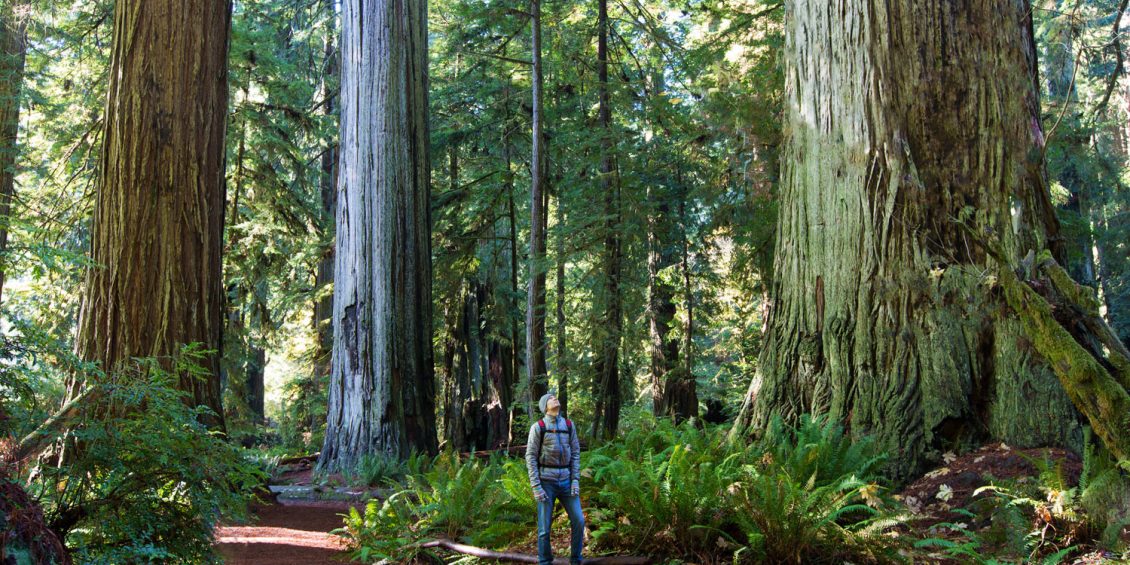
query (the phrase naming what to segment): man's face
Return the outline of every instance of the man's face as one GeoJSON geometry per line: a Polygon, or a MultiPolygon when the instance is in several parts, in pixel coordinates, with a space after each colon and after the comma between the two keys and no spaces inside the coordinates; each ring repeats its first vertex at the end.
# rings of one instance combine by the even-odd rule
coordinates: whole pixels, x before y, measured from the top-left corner
{"type": "Polygon", "coordinates": [[[556,411],[560,409],[560,404],[555,395],[551,395],[547,401],[547,412],[552,411],[556,411]]]}

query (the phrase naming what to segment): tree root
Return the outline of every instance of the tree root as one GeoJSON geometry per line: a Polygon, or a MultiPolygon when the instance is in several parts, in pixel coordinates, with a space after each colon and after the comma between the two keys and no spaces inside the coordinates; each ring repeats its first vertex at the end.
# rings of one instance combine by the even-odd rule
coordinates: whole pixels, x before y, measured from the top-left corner
{"type": "MultiPolygon", "coordinates": [[[[441,548],[485,559],[523,563],[538,563],[538,556],[512,552],[498,552],[464,544],[457,543],[447,539],[439,539],[421,544],[421,548],[441,548]]],[[[584,564],[603,565],[644,565],[652,562],[652,558],[637,556],[611,556],[605,557],[588,558],[584,560],[584,564]]],[[[569,565],[569,559],[561,557],[554,560],[554,565],[569,565]]]]}

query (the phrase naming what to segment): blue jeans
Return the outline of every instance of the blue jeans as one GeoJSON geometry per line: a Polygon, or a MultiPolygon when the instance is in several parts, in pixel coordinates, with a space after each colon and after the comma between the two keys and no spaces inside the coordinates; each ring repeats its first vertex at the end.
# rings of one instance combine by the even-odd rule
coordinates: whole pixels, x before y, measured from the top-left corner
{"type": "Polygon", "coordinates": [[[576,564],[581,563],[584,535],[584,519],[579,496],[570,496],[570,481],[566,479],[561,481],[543,480],[541,485],[547,499],[537,503],[538,553],[540,565],[550,565],[553,561],[553,554],[550,541],[550,533],[554,509],[555,501],[560,500],[570,520],[571,526],[571,563],[576,564]]]}

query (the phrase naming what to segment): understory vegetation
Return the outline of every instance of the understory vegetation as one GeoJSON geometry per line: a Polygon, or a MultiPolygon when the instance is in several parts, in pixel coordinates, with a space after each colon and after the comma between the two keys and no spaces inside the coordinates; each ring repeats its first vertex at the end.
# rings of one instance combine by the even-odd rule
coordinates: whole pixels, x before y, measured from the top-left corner
{"type": "MultiPolygon", "coordinates": [[[[700,562],[727,560],[774,562],[839,558],[883,552],[877,541],[897,508],[884,493],[877,470],[882,460],[867,444],[852,444],[836,426],[806,419],[797,429],[780,426],[762,443],[744,445],[730,444],[722,427],[701,429],[642,418],[628,427],[623,437],[582,455],[581,482],[591,544],[595,553],[628,553],[700,562]]],[[[398,490],[386,499],[370,501],[363,512],[354,511],[346,518],[344,532],[354,546],[353,557],[364,562],[380,559],[408,560],[428,551],[420,543],[438,536],[498,550],[529,539],[534,529],[535,505],[524,460],[501,458],[481,459],[444,453],[418,474],[409,474],[398,490]]]]}
{"type": "Polygon", "coordinates": [[[793,0],[0,0],[0,563],[218,563],[225,530],[286,485],[319,502],[362,499],[338,529],[356,562],[453,561],[434,541],[450,540],[496,551],[535,553],[535,505],[521,451],[543,393],[553,392],[584,443],[580,476],[589,555],[640,555],[667,563],[1085,563],[1130,559],[1130,45],[1129,0],[838,1],[839,10],[793,0]]]}
{"type": "Polygon", "coordinates": [[[242,449],[200,423],[207,409],[190,407],[176,381],[183,376],[199,378],[199,351],[189,347],[172,359],[137,359],[129,366],[109,374],[74,360],[68,352],[48,348],[50,343],[7,343],[8,352],[23,363],[0,370],[4,382],[23,382],[7,405],[34,412],[63,404],[38,385],[44,377],[85,380],[86,393],[71,404],[72,408],[42,419],[4,419],[3,436],[26,439],[5,445],[0,480],[21,485],[28,495],[29,511],[42,512],[43,524],[64,544],[78,563],[200,563],[217,561],[211,546],[215,529],[221,517],[242,517],[254,491],[268,477],[242,449]],[[48,359],[70,369],[67,376],[49,374],[48,359]],[[28,423],[46,422],[35,429],[28,429],[28,423]]]}
{"type": "MultiPolygon", "coordinates": [[[[1126,550],[1128,517],[1125,503],[1130,502],[1130,480],[1110,459],[1088,450],[1082,480],[1075,486],[1054,461],[1035,460],[1042,472],[1028,480],[995,481],[979,490],[971,507],[952,510],[964,520],[932,523],[895,495],[881,474],[885,459],[870,441],[851,442],[838,425],[806,417],[794,428],[777,422],[758,443],[731,443],[724,428],[681,425],[644,416],[630,423],[622,437],[582,454],[581,479],[590,555],[613,554],[641,555],[662,561],[701,563],[886,563],[946,559],[987,563],[1039,562],[1056,563],[1096,550],[1114,556],[1126,550]]],[[[535,535],[535,505],[523,461],[515,458],[462,456],[448,452],[433,459],[416,457],[400,470],[403,476],[385,475],[389,494],[350,511],[340,532],[349,542],[354,561],[444,561],[443,553],[426,543],[441,538],[493,550],[532,547],[535,535]]],[[[568,521],[558,520],[554,529],[564,534],[568,521]]]]}

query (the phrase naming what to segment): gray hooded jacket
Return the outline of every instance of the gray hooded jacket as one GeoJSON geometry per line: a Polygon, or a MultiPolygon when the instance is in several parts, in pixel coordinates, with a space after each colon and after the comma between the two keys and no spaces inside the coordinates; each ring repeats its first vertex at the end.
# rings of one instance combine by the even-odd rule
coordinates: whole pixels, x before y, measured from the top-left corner
{"type": "Polygon", "coordinates": [[[535,491],[541,490],[541,480],[560,481],[572,479],[572,488],[579,479],[580,455],[580,445],[575,424],[569,434],[565,417],[557,416],[556,418],[548,417],[543,419],[546,426],[544,436],[537,422],[532,423],[529,433],[526,451],[526,461],[531,485],[535,491]],[[539,465],[538,456],[539,452],[541,456],[539,465]]]}

